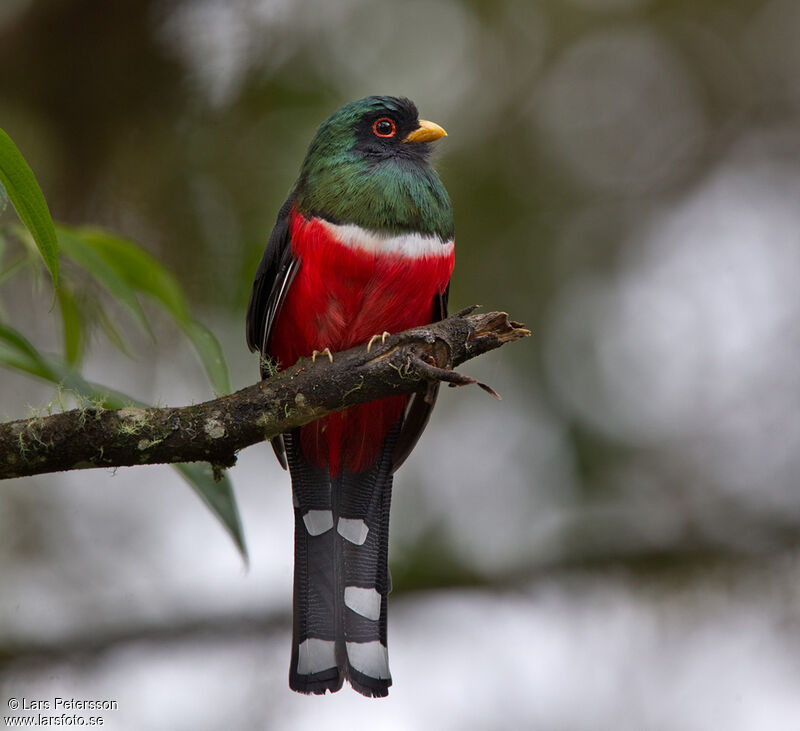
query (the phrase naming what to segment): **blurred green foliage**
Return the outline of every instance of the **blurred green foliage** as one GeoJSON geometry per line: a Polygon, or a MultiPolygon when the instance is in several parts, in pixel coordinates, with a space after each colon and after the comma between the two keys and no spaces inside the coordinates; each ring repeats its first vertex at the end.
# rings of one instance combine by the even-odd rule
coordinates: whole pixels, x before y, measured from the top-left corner
{"type": "MultiPolygon", "coordinates": [[[[168,272],[136,243],[99,229],[74,229],[54,225],[45,200],[32,171],[11,139],[0,128],[0,179],[9,198],[25,227],[8,225],[2,233],[3,248],[0,252],[0,286],[27,268],[35,270],[43,262],[51,274],[61,319],[64,355],[60,358],[43,354],[10,324],[0,321],[0,367],[16,370],[49,382],[94,409],[116,408],[137,403],[133,399],[106,387],[85,381],[79,370],[88,339],[87,329],[97,322],[101,323],[111,342],[122,350],[127,350],[124,337],[113,324],[105,303],[96,290],[103,290],[110,299],[123,307],[142,330],[153,336],[149,320],[139,300],[141,294],[149,295],[171,316],[193,345],[217,394],[230,393],[228,370],[220,345],[210,330],[193,318],[180,286],[168,272]],[[8,241],[17,244],[18,254],[5,266],[3,259],[8,241]],[[59,252],[63,252],[73,267],[66,270],[59,285],[59,252]]],[[[212,475],[210,466],[178,464],[174,467],[196,491],[222,523],[246,560],[246,549],[231,484],[226,475],[212,475]]]]}

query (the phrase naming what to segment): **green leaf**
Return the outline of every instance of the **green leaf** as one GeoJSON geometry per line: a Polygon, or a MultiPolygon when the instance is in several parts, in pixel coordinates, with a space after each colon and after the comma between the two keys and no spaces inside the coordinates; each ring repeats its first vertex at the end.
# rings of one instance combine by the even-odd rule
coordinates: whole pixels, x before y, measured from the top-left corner
{"type": "Polygon", "coordinates": [[[94,248],[131,288],[148,294],[158,301],[172,316],[177,324],[191,342],[217,395],[223,395],[232,392],[228,369],[221,346],[211,331],[191,317],[189,306],[178,282],[159,262],[135,242],[95,228],[82,228],[76,231],[85,242],[94,248]]]}
{"type": "Polygon", "coordinates": [[[58,293],[59,306],[61,314],[64,357],[66,363],[73,367],[77,366],[82,360],[85,350],[86,341],[84,323],[84,318],[72,294],[66,286],[62,286],[58,293]]]}
{"type": "Polygon", "coordinates": [[[129,358],[133,359],[135,355],[128,346],[114,321],[99,302],[96,299],[89,302],[90,313],[106,337],[118,350],[129,358]]]}
{"type": "Polygon", "coordinates": [[[128,283],[123,275],[113,266],[88,242],[64,226],[58,226],[58,240],[64,253],[77,264],[90,274],[116,299],[128,309],[145,332],[152,335],[148,321],[134,290],[128,283]]]}
{"type": "Polygon", "coordinates": [[[197,321],[192,320],[182,326],[183,331],[192,343],[204,367],[216,395],[221,396],[231,393],[231,385],[227,366],[222,349],[217,339],[209,329],[197,321]]]}
{"type": "Polygon", "coordinates": [[[46,362],[46,358],[40,354],[28,340],[17,331],[6,325],[0,323],[0,364],[52,382],[56,375],[46,362]]]}
{"type": "Polygon", "coordinates": [[[209,463],[181,463],[173,466],[194,489],[220,521],[236,545],[245,562],[249,561],[239,514],[232,485],[225,472],[216,480],[209,463]]]}
{"type": "Polygon", "coordinates": [[[0,180],[20,219],[32,235],[42,257],[52,277],[54,288],[58,289],[58,243],[54,225],[46,201],[33,173],[21,153],[8,135],[0,128],[0,180]]]}
{"type": "Polygon", "coordinates": [[[150,254],[135,242],[96,228],[82,227],[75,232],[102,256],[132,288],[150,295],[162,304],[180,324],[190,320],[189,308],[180,286],[175,278],[150,254]]]}

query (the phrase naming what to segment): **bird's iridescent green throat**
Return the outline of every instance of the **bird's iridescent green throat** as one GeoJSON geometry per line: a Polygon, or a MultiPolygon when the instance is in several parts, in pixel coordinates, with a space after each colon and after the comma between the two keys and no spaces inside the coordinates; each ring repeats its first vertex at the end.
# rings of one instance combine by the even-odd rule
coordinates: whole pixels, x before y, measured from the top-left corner
{"type": "Polygon", "coordinates": [[[412,133],[420,127],[416,106],[407,99],[374,95],[346,105],[322,123],[309,147],[296,188],[296,204],[298,211],[307,216],[318,216],[337,223],[355,224],[367,229],[394,234],[409,232],[438,235],[445,242],[453,237],[453,220],[450,200],[438,176],[429,163],[430,139],[443,135],[444,131],[432,124],[438,132],[428,134],[412,133]],[[410,134],[419,141],[405,141],[410,134]]]}

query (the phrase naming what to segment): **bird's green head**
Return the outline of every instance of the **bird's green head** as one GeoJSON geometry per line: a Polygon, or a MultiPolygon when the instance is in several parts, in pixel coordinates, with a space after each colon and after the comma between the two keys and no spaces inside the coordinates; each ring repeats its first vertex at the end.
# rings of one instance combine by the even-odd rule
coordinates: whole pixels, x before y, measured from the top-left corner
{"type": "Polygon", "coordinates": [[[412,232],[437,235],[445,241],[453,237],[452,211],[449,198],[438,176],[428,161],[432,142],[447,134],[439,125],[419,119],[415,105],[408,99],[385,96],[371,96],[345,105],[322,123],[309,147],[296,188],[296,207],[305,216],[318,216],[336,223],[354,224],[376,231],[394,233],[412,232]]]}

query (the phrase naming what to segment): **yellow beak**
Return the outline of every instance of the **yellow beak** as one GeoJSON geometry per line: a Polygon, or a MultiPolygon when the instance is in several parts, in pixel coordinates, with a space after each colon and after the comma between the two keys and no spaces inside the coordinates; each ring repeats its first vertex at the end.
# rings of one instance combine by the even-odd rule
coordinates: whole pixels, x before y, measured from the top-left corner
{"type": "Polygon", "coordinates": [[[433,141],[447,135],[446,131],[440,126],[432,122],[425,120],[419,120],[419,127],[407,135],[403,142],[413,142],[417,143],[433,141]]]}

